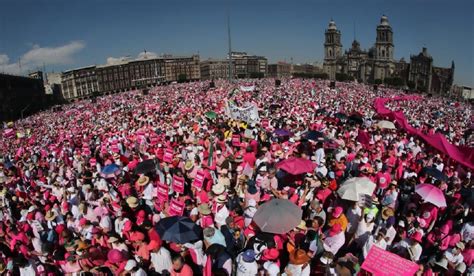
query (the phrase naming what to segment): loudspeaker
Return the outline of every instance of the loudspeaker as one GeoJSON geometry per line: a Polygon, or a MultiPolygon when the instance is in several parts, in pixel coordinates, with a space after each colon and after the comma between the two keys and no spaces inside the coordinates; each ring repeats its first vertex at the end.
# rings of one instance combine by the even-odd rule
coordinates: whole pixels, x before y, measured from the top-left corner
{"type": "Polygon", "coordinates": [[[215,84],[213,80],[212,82],[211,80],[209,88],[215,88],[215,84]]]}
{"type": "Polygon", "coordinates": [[[329,87],[332,88],[336,88],[336,82],[335,81],[331,81],[329,87]]]}
{"type": "Polygon", "coordinates": [[[280,86],[281,84],[281,80],[277,79],[275,81],[275,86],[280,86]]]}
{"type": "Polygon", "coordinates": [[[149,93],[149,89],[145,88],[147,89],[142,89],[142,95],[148,95],[149,93]]]}
{"type": "Polygon", "coordinates": [[[375,84],[373,87],[373,90],[376,91],[378,90],[378,85],[375,84]]]}

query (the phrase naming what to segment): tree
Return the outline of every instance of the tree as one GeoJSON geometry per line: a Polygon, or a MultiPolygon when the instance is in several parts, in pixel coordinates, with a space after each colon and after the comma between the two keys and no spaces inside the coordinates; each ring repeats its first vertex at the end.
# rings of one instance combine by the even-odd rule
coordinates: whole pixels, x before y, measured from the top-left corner
{"type": "Polygon", "coordinates": [[[259,79],[264,77],[264,74],[261,72],[251,72],[250,74],[250,78],[257,78],[259,79]]]}
{"type": "Polygon", "coordinates": [[[409,88],[411,90],[415,89],[415,83],[412,81],[408,81],[407,85],[409,88]]]}
{"type": "Polygon", "coordinates": [[[183,83],[187,81],[187,75],[185,74],[179,74],[178,77],[177,81],[179,82],[177,83],[183,83]]]}
{"type": "Polygon", "coordinates": [[[336,76],[336,81],[340,81],[342,82],[349,81],[353,81],[354,79],[355,78],[351,76],[343,73],[337,73],[336,76]]]}

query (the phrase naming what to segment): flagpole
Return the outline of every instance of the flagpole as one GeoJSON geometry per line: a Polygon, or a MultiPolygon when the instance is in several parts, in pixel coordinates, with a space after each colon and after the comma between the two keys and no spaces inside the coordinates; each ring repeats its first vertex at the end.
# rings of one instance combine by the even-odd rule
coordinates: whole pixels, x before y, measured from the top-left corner
{"type": "MultiPolygon", "coordinates": [[[[231,43],[231,39],[230,20],[230,9],[228,6],[227,13],[227,18],[228,44],[228,55],[229,59],[228,70],[228,75],[229,81],[232,81],[233,76],[232,75],[232,56],[231,43]]],[[[229,5],[230,7],[230,2],[229,5]]]]}

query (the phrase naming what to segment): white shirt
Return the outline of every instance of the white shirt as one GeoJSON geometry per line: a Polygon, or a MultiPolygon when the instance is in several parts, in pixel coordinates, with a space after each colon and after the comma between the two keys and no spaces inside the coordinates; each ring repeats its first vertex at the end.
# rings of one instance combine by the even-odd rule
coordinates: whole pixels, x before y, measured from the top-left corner
{"type": "Polygon", "coordinates": [[[171,273],[172,263],[170,253],[166,248],[162,247],[157,251],[159,252],[151,252],[150,254],[150,258],[152,265],[156,272],[162,274],[164,270],[166,270],[171,273]]]}
{"type": "Polygon", "coordinates": [[[448,249],[444,254],[447,260],[455,265],[459,264],[459,263],[463,262],[463,255],[461,254],[455,255],[452,253],[453,249],[448,249]]]}
{"type": "Polygon", "coordinates": [[[387,243],[384,238],[379,241],[375,240],[374,236],[372,234],[368,239],[366,243],[364,245],[362,249],[364,258],[367,257],[368,253],[372,247],[372,246],[376,246],[384,250],[386,250],[387,246],[387,243]]]}
{"type": "MultiPolygon", "coordinates": [[[[285,270],[287,270],[294,276],[310,276],[311,268],[309,264],[307,264],[303,269],[303,265],[298,265],[288,264],[285,270]]],[[[281,275],[288,275],[286,272],[281,275]]]]}
{"type": "Polygon", "coordinates": [[[474,239],[474,224],[472,223],[465,223],[461,231],[462,240],[467,243],[474,239]]]}
{"type": "Polygon", "coordinates": [[[344,245],[345,241],[345,234],[342,230],[340,233],[331,237],[327,234],[326,237],[323,242],[324,249],[329,252],[330,252],[334,255],[336,255],[339,249],[344,245]]]}
{"type": "Polygon", "coordinates": [[[141,268],[140,268],[135,272],[131,273],[131,276],[145,276],[148,274],[141,268]]]}
{"type": "Polygon", "coordinates": [[[410,257],[411,255],[411,260],[416,262],[418,261],[420,257],[422,252],[422,248],[420,244],[417,243],[415,246],[411,246],[410,243],[409,239],[404,239],[394,246],[394,248],[406,248],[410,252],[411,250],[410,257]]]}
{"type": "Polygon", "coordinates": [[[321,160],[325,158],[325,153],[323,148],[318,148],[320,149],[316,150],[315,155],[316,159],[316,163],[319,165],[321,162],[321,160]]]}

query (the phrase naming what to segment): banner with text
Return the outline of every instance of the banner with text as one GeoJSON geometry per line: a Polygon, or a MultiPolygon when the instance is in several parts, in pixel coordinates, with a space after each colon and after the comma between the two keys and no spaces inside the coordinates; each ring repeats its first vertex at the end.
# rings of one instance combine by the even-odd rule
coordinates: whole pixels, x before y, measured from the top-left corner
{"type": "Polygon", "coordinates": [[[260,119],[259,118],[258,110],[257,106],[253,105],[253,104],[246,107],[239,107],[232,101],[228,101],[227,104],[227,115],[233,119],[243,121],[247,123],[258,123],[260,119]]]}

